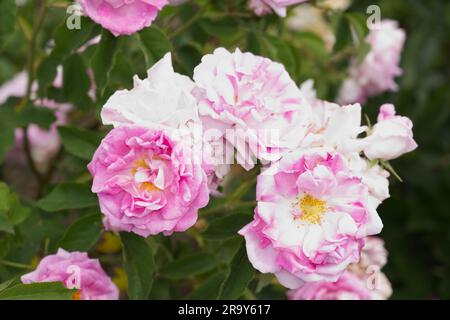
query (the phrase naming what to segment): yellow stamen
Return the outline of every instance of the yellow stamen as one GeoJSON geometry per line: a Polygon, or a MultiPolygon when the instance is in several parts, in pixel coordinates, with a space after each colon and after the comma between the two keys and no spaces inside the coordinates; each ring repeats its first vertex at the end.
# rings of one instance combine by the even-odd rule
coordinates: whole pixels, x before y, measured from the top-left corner
{"type": "MultiPolygon", "coordinates": [[[[143,168],[144,169],[149,169],[149,167],[145,159],[141,158],[142,159],[138,159],[133,162],[133,166],[131,170],[132,174],[135,175],[139,169],[143,168]]],[[[140,184],[139,186],[141,189],[149,192],[154,191],[159,191],[161,190],[152,183],[147,181],[140,184]]]]}
{"type": "Polygon", "coordinates": [[[323,215],[327,210],[326,202],[322,200],[313,197],[309,195],[305,195],[299,202],[300,209],[302,214],[297,218],[304,222],[307,222],[311,224],[320,224],[323,215]]]}
{"type": "Polygon", "coordinates": [[[151,191],[155,191],[155,190],[159,191],[161,190],[152,183],[150,182],[142,182],[140,186],[141,188],[146,190],[150,192],[151,191]]]}
{"type": "Polygon", "coordinates": [[[142,159],[138,159],[133,162],[134,165],[131,170],[133,174],[136,174],[139,168],[144,168],[148,169],[148,166],[145,160],[145,159],[140,158],[142,159]]]}

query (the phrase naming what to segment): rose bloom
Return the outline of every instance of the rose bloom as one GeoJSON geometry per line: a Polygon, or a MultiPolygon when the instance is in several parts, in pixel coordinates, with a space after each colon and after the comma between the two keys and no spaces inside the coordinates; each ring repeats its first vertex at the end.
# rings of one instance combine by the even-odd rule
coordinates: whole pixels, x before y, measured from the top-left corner
{"type": "Polygon", "coordinates": [[[287,294],[289,299],[294,300],[384,300],[389,298],[393,292],[389,281],[385,275],[379,271],[387,263],[387,253],[382,239],[375,237],[367,237],[361,255],[361,260],[356,264],[351,264],[339,279],[335,282],[330,282],[322,281],[305,283],[305,285],[295,290],[290,290],[287,294]]]}
{"type": "Polygon", "coordinates": [[[368,144],[366,139],[358,138],[360,134],[367,130],[367,127],[361,125],[361,106],[358,104],[342,106],[318,99],[312,81],[308,80],[300,86],[303,95],[311,105],[313,122],[312,121],[307,134],[302,142],[301,147],[306,149],[311,147],[322,148],[330,148],[338,151],[345,159],[352,173],[361,178],[363,183],[368,187],[370,197],[369,201],[375,208],[383,201],[389,197],[389,184],[388,177],[391,175],[379,165],[370,163],[367,159],[361,156],[361,152],[368,144]]]}
{"type": "Polygon", "coordinates": [[[242,53],[238,48],[233,54],[223,48],[217,48],[213,54],[204,55],[201,64],[194,69],[194,80],[197,86],[194,92],[198,100],[199,113],[205,128],[221,132],[224,139],[236,148],[236,156],[238,163],[248,170],[254,166],[256,158],[266,163],[272,161],[278,160],[282,153],[296,148],[304,135],[309,118],[310,110],[303,100],[300,91],[283,66],[266,58],[249,53],[242,53]]]}
{"type": "Polygon", "coordinates": [[[52,255],[47,256],[41,260],[35,271],[22,276],[21,281],[25,284],[44,282],[62,282],[64,286],[70,289],[78,289],[74,295],[73,299],[90,300],[117,300],[119,297],[119,290],[104,271],[97,259],[90,259],[86,252],[68,252],[60,248],[57,253],[52,255]]]}
{"type": "Polygon", "coordinates": [[[342,156],[319,149],[304,153],[300,151],[286,155],[278,162],[273,164],[257,178],[257,205],[253,221],[238,232],[245,237],[248,256],[254,267],[263,273],[274,273],[282,285],[294,289],[310,281],[336,281],[350,263],[358,262],[364,236],[380,233],[383,225],[375,209],[370,206],[368,189],[359,178],[351,173],[342,156]]]}
{"type": "Polygon", "coordinates": [[[172,65],[171,53],[167,53],[162,59],[152,66],[147,73],[147,78],[141,80],[135,75],[134,80],[134,87],[130,90],[119,90],[113,94],[102,108],[101,115],[103,124],[110,125],[117,127],[125,125],[135,125],[162,130],[166,132],[175,131],[183,136],[183,140],[191,145],[195,152],[202,154],[203,166],[208,175],[210,190],[214,193],[230,167],[225,165],[225,161],[214,163],[216,159],[222,159],[222,145],[213,140],[203,139],[203,127],[198,114],[197,102],[192,93],[195,86],[194,82],[188,77],[175,72],[172,65]]]}
{"type": "Polygon", "coordinates": [[[379,289],[373,288],[372,290],[367,284],[367,280],[364,278],[350,271],[345,271],[341,277],[335,282],[329,282],[323,281],[306,283],[305,285],[295,290],[291,290],[287,293],[289,300],[386,300],[391,294],[390,284],[383,272],[379,274],[379,289]]]}
{"type": "Polygon", "coordinates": [[[381,238],[375,237],[367,237],[365,240],[365,246],[364,246],[359,264],[367,268],[372,265],[375,265],[381,268],[385,266],[387,262],[388,253],[384,246],[384,242],[381,238]]]}
{"type": "Polygon", "coordinates": [[[338,101],[343,104],[358,102],[362,103],[366,102],[367,98],[373,96],[380,94],[386,91],[393,91],[397,90],[397,85],[394,78],[401,75],[402,71],[399,65],[404,44],[406,37],[404,30],[400,29],[397,22],[392,20],[383,20],[372,28],[365,41],[372,47],[361,64],[353,63],[350,72],[350,76],[343,84],[340,90],[338,101]]]}
{"type": "Polygon", "coordinates": [[[391,104],[385,104],[380,107],[380,111],[378,117],[378,121],[374,126],[368,136],[364,139],[367,144],[364,150],[365,155],[370,159],[378,159],[389,160],[397,158],[404,154],[412,151],[417,148],[417,143],[414,141],[412,129],[413,125],[410,119],[406,117],[396,115],[395,107],[391,104]]]}
{"type": "Polygon", "coordinates": [[[304,98],[311,109],[311,121],[309,122],[308,129],[299,146],[304,149],[315,147],[319,147],[332,148],[345,155],[354,152],[360,152],[365,144],[358,136],[366,130],[366,126],[361,126],[361,104],[353,104],[341,106],[337,104],[318,99],[314,88],[314,84],[312,80],[308,80],[300,86],[301,94],[304,98]]]}
{"type": "Polygon", "coordinates": [[[250,9],[254,11],[259,16],[268,14],[272,12],[272,10],[277,14],[282,17],[286,17],[286,8],[291,5],[302,3],[308,0],[250,0],[249,5],[250,9]]]}
{"type": "Polygon", "coordinates": [[[99,24],[104,28],[107,29],[116,36],[123,35],[130,35],[141,30],[142,29],[150,26],[157,16],[160,10],[170,2],[167,0],[78,0],[84,11],[92,20],[99,24]]]}
{"type": "Polygon", "coordinates": [[[191,148],[184,145],[180,139],[163,131],[134,126],[123,126],[114,129],[105,137],[95,154],[88,168],[94,179],[92,191],[98,195],[101,211],[105,216],[103,221],[107,230],[132,232],[145,237],[163,232],[166,235],[186,230],[196,223],[198,210],[206,206],[209,200],[209,194],[206,175],[201,165],[201,161],[192,152],[191,148]]]}

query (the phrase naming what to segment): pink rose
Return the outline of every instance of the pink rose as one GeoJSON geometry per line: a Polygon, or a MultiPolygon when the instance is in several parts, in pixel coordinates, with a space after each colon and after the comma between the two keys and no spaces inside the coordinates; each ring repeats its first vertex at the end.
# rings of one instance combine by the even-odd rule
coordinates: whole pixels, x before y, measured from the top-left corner
{"type": "Polygon", "coordinates": [[[364,149],[365,155],[370,159],[378,159],[389,160],[394,159],[417,148],[417,143],[414,141],[412,129],[413,125],[410,119],[406,117],[396,115],[395,107],[391,104],[385,104],[380,107],[380,111],[378,117],[378,122],[373,127],[369,135],[364,139],[367,145],[364,149]]]}
{"type": "Polygon", "coordinates": [[[360,264],[366,268],[372,265],[377,266],[381,268],[385,266],[387,262],[388,253],[384,246],[384,242],[381,238],[375,237],[367,237],[365,240],[365,245],[362,252],[360,264]]]}
{"type": "Polygon", "coordinates": [[[116,36],[123,35],[130,35],[146,27],[149,27],[155,19],[162,8],[170,2],[167,0],[78,0],[84,11],[91,19],[100,24],[103,28],[107,29],[116,36]]]}
{"type": "Polygon", "coordinates": [[[381,232],[382,223],[374,208],[370,206],[368,190],[359,178],[352,175],[341,156],[337,154],[333,155],[323,150],[313,150],[306,154],[296,152],[286,155],[278,162],[273,164],[257,178],[257,205],[253,222],[244,227],[240,232],[246,239],[248,257],[255,268],[264,273],[274,273],[282,285],[292,289],[300,287],[304,282],[315,281],[336,281],[349,264],[359,260],[364,237],[381,232]]]}
{"type": "Polygon", "coordinates": [[[392,20],[383,20],[372,28],[365,41],[372,47],[361,64],[353,63],[350,70],[350,76],[342,85],[339,96],[338,101],[343,104],[359,102],[362,103],[366,102],[367,98],[373,96],[380,94],[386,91],[393,91],[397,90],[397,85],[394,78],[401,75],[402,71],[399,65],[406,36],[404,30],[400,29],[397,22],[392,20]]]}
{"type": "Polygon", "coordinates": [[[74,295],[74,299],[89,300],[117,300],[119,297],[119,291],[115,285],[104,271],[97,259],[89,259],[87,253],[83,252],[74,252],[70,253],[60,248],[56,254],[47,256],[42,259],[35,271],[22,276],[21,280],[24,284],[28,284],[40,282],[62,282],[65,287],[72,289],[78,289],[77,293],[74,295]]]}
{"type": "Polygon", "coordinates": [[[273,10],[277,14],[282,17],[286,17],[286,8],[291,5],[308,1],[306,0],[250,0],[249,5],[250,9],[254,11],[258,15],[265,15],[269,13],[273,10]]]}
{"type": "Polygon", "coordinates": [[[161,131],[133,126],[123,126],[114,129],[105,137],[95,154],[88,168],[94,179],[92,191],[98,195],[106,229],[116,231],[124,231],[133,232],[145,237],[163,232],[166,235],[187,230],[196,222],[198,210],[207,205],[209,198],[206,175],[196,154],[191,153],[192,149],[186,146],[178,139],[161,131]]]}
{"type": "Polygon", "coordinates": [[[199,113],[205,128],[220,132],[219,138],[235,147],[237,162],[248,170],[253,167],[257,158],[265,163],[278,160],[282,153],[296,148],[305,134],[310,112],[309,105],[305,104],[300,91],[283,66],[268,59],[248,53],[243,53],[237,49],[233,54],[223,48],[217,48],[213,54],[204,55],[201,64],[194,69],[194,80],[197,86],[194,92],[198,100],[199,113]]]}
{"type": "Polygon", "coordinates": [[[385,275],[379,270],[387,263],[387,253],[382,239],[375,237],[367,237],[361,255],[360,263],[351,264],[339,279],[335,282],[320,281],[316,282],[309,282],[300,288],[288,292],[288,298],[292,300],[384,300],[389,298],[393,292],[389,281],[385,275]]]}
{"type": "Polygon", "coordinates": [[[367,285],[367,279],[356,274],[350,271],[346,271],[336,282],[329,282],[323,281],[306,283],[304,286],[295,290],[291,290],[287,293],[289,300],[383,300],[387,299],[391,294],[385,295],[385,287],[387,286],[389,292],[390,285],[384,274],[380,274],[380,289],[371,289],[367,285]]]}
{"type": "Polygon", "coordinates": [[[147,73],[147,78],[141,80],[135,75],[134,80],[134,87],[130,90],[118,90],[108,100],[101,110],[102,123],[116,127],[124,125],[135,125],[148,128],[164,130],[165,132],[176,131],[183,134],[183,139],[186,143],[190,142],[196,149],[204,155],[204,168],[207,172],[211,191],[216,192],[217,187],[229,169],[223,162],[216,166],[212,161],[220,158],[222,145],[215,141],[203,141],[203,127],[198,114],[197,102],[192,94],[195,84],[191,79],[174,71],[172,64],[171,54],[167,53],[163,58],[152,66],[147,73]]]}

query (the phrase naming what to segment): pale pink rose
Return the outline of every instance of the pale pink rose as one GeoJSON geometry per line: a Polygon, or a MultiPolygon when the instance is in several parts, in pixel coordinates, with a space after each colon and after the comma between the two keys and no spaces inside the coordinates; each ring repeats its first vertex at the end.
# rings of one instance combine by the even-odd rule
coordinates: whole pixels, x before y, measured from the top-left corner
{"type": "Polygon", "coordinates": [[[167,0],[78,0],[86,14],[93,20],[104,28],[107,29],[116,36],[123,35],[130,35],[146,27],[149,27],[155,19],[162,8],[170,2],[167,0]]]}
{"type": "Polygon", "coordinates": [[[147,73],[147,78],[142,80],[135,76],[134,79],[134,88],[130,90],[120,90],[116,92],[111,96],[103,107],[101,113],[102,120],[104,124],[116,127],[130,124],[166,130],[175,129],[188,129],[191,125],[200,122],[195,98],[191,93],[195,86],[192,80],[185,76],[175,72],[172,65],[171,54],[167,53],[164,57],[153,66],[147,73]]]}
{"type": "Polygon", "coordinates": [[[367,145],[365,146],[364,151],[365,155],[370,159],[376,159],[389,160],[394,159],[417,148],[417,143],[414,141],[412,129],[413,125],[410,119],[407,117],[396,115],[395,107],[391,104],[385,104],[380,107],[380,111],[378,117],[378,121],[373,127],[368,136],[364,139],[367,145]]]}
{"type": "Polygon", "coordinates": [[[384,242],[381,238],[377,237],[367,237],[365,240],[365,245],[363,248],[361,258],[359,264],[366,268],[372,265],[378,266],[380,268],[384,267],[387,262],[388,253],[384,246],[384,242]]]}
{"type": "Polygon", "coordinates": [[[272,10],[277,14],[282,17],[286,17],[286,8],[291,5],[298,4],[309,0],[250,0],[249,5],[250,9],[254,11],[258,15],[260,16],[268,14],[272,12],[272,10]]]}
{"type": "Polygon", "coordinates": [[[359,263],[351,264],[339,279],[335,282],[320,281],[316,282],[309,282],[296,290],[292,290],[287,293],[289,299],[294,300],[384,300],[389,298],[392,293],[392,289],[389,280],[380,270],[387,263],[387,253],[382,239],[375,237],[367,237],[361,253],[361,258],[359,263]]]}
{"type": "Polygon", "coordinates": [[[268,59],[248,53],[243,53],[237,49],[233,54],[223,48],[217,48],[213,54],[204,55],[201,64],[194,69],[194,80],[197,86],[194,92],[199,102],[199,113],[205,128],[217,130],[222,133],[222,137],[236,149],[236,158],[238,163],[248,170],[253,167],[257,158],[264,163],[278,160],[283,153],[296,148],[305,134],[310,112],[309,107],[302,98],[300,91],[283,66],[268,59]]]}
{"type": "Polygon", "coordinates": [[[57,253],[52,255],[47,256],[41,260],[35,271],[22,276],[21,281],[26,284],[45,282],[62,282],[66,288],[77,289],[77,293],[74,295],[74,299],[89,300],[118,300],[119,296],[119,290],[104,271],[97,259],[90,259],[86,252],[68,252],[60,248],[57,253]]]}
{"type": "Polygon", "coordinates": [[[189,146],[184,146],[180,140],[159,130],[133,126],[122,126],[112,130],[104,139],[95,154],[88,168],[94,179],[92,189],[98,196],[101,210],[104,215],[104,224],[107,230],[132,232],[145,237],[163,232],[166,235],[187,230],[196,222],[199,209],[206,206],[209,200],[209,195],[206,175],[189,146]]]}
{"type": "Polygon", "coordinates": [[[300,147],[305,149],[313,147],[323,147],[335,149],[340,153],[345,155],[356,152],[360,152],[365,144],[358,136],[367,129],[365,126],[361,126],[361,106],[357,104],[343,106],[319,99],[314,88],[314,84],[312,80],[307,80],[300,87],[301,95],[312,110],[307,132],[301,142],[300,147]]]}
{"type": "Polygon", "coordinates": [[[342,106],[318,99],[311,80],[302,84],[300,88],[303,95],[311,105],[312,111],[312,120],[307,134],[303,140],[301,146],[302,148],[321,147],[331,148],[337,150],[347,162],[349,168],[354,175],[360,177],[362,181],[368,188],[370,197],[369,201],[375,208],[383,201],[389,197],[389,173],[377,164],[372,164],[365,158],[361,156],[361,152],[368,144],[367,140],[359,138],[359,135],[368,128],[361,125],[361,106],[358,104],[342,106]]]}
{"type": "Polygon", "coordinates": [[[384,20],[372,27],[365,41],[371,46],[371,49],[364,59],[362,63],[358,64],[354,61],[350,69],[350,76],[343,84],[340,91],[338,101],[343,104],[359,102],[362,103],[366,102],[367,98],[373,96],[380,94],[386,91],[396,91],[398,87],[395,81],[396,77],[402,74],[400,63],[401,55],[406,37],[404,30],[400,29],[397,22],[392,20],[384,20]]]}
{"type": "Polygon", "coordinates": [[[355,177],[347,167],[344,159],[338,155],[322,150],[311,150],[307,153],[295,152],[286,155],[278,162],[273,164],[257,178],[257,205],[253,222],[244,227],[240,232],[246,239],[248,257],[255,268],[264,273],[274,273],[282,285],[292,289],[300,287],[304,282],[315,281],[336,281],[350,263],[358,262],[365,236],[379,233],[382,228],[382,223],[375,209],[370,206],[368,189],[359,178],[355,177]]]}
{"type": "Polygon", "coordinates": [[[306,283],[304,286],[295,290],[291,290],[287,293],[289,300],[386,300],[390,295],[389,293],[386,297],[386,285],[390,290],[390,285],[384,274],[380,274],[380,289],[371,289],[367,284],[367,279],[356,274],[350,271],[346,271],[336,282],[329,282],[323,281],[306,283]]]}
{"type": "Polygon", "coordinates": [[[363,183],[367,185],[369,191],[371,203],[376,207],[385,200],[390,197],[389,190],[389,179],[390,173],[384,169],[378,164],[371,164],[367,159],[362,157],[358,152],[354,152],[346,155],[349,167],[353,173],[357,176],[361,177],[363,183]]]}

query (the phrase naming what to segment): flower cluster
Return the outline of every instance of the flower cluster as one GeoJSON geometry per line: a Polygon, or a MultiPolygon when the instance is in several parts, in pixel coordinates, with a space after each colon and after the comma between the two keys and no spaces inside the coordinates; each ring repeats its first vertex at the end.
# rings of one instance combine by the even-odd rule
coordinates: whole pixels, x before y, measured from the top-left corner
{"type": "Polygon", "coordinates": [[[223,177],[228,173],[230,158],[248,170],[260,163],[261,172],[257,179],[256,206],[254,220],[238,232],[245,237],[249,260],[259,272],[275,274],[281,284],[291,289],[297,289],[310,283],[353,282],[349,266],[358,264],[367,237],[380,233],[383,225],[376,208],[389,196],[389,173],[377,162],[384,163],[416,148],[410,119],[396,115],[394,105],[382,105],[377,123],[372,127],[361,125],[361,106],[357,104],[343,106],[318,99],[310,80],[298,88],[282,65],[265,58],[237,50],[233,52],[220,48],[204,57],[194,71],[193,80],[174,72],[169,53],[150,69],[145,80],[135,78],[133,89],[118,91],[105,104],[101,113],[103,122],[115,126],[101,144],[88,167],[94,179],[92,189],[98,196],[105,226],[108,230],[133,232],[144,237],[161,233],[168,235],[186,230],[196,223],[198,210],[208,204],[210,192],[214,194],[223,177]]]}
{"type": "Polygon", "coordinates": [[[257,206],[253,222],[243,228],[240,232],[246,239],[248,256],[254,267],[264,273],[274,273],[283,285],[292,289],[298,288],[309,282],[323,281],[334,282],[338,280],[350,264],[359,261],[365,238],[379,233],[382,228],[382,222],[376,210],[380,203],[389,197],[388,180],[389,173],[377,164],[371,163],[369,159],[391,159],[414,149],[416,145],[412,137],[411,124],[408,118],[396,116],[393,106],[389,105],[382,106],[377,124],[372,128],[361,126],[361,108],[359,104],[342,106],[317,99],[310,81],[301,86],[302,96],[309,101],[312,111],[307,133],[298,149],[285,155],[265,169],[259,177],[257,185],[257,206]],[[384,125],[383,138],[389,144],[385,145],[379,141],[380,130],[384,125]],[[365,137],[359,137],[363,132],[367,132],[365,137]],[[383,123],[389,121],[388,126],[383,123]]]}
{"type": "Polygon", "coordinates": [[[292,300],[384,300],[389,298],[392,293],[392,289],[388,279],[380,270],[387,263],[387,252],[381,239],[373,237],[367,238],[361,254],[361,258],[359,263],[350,265],[340,278],[335,282],[317,281],[319,282],[310,282],[299,288],[288,292],[288,298],[292,300]]]}
{"type": "Polygon", "coordinates": [[[399,65],[402,51],[406,36],[404,30],[400,29],[397,22],[392,20],[382,20],[371,29],[366,39],[371,48],[361,64],[354,62],[350,69],[350,77],[344,81],[339,94],[338,101],[343,104],[359,102],[364,104],[368,97],[374,96],[387,91],[393,91],[397,90],[397,85],[394,78],[401,75],[402,71],[399,65]]]}

